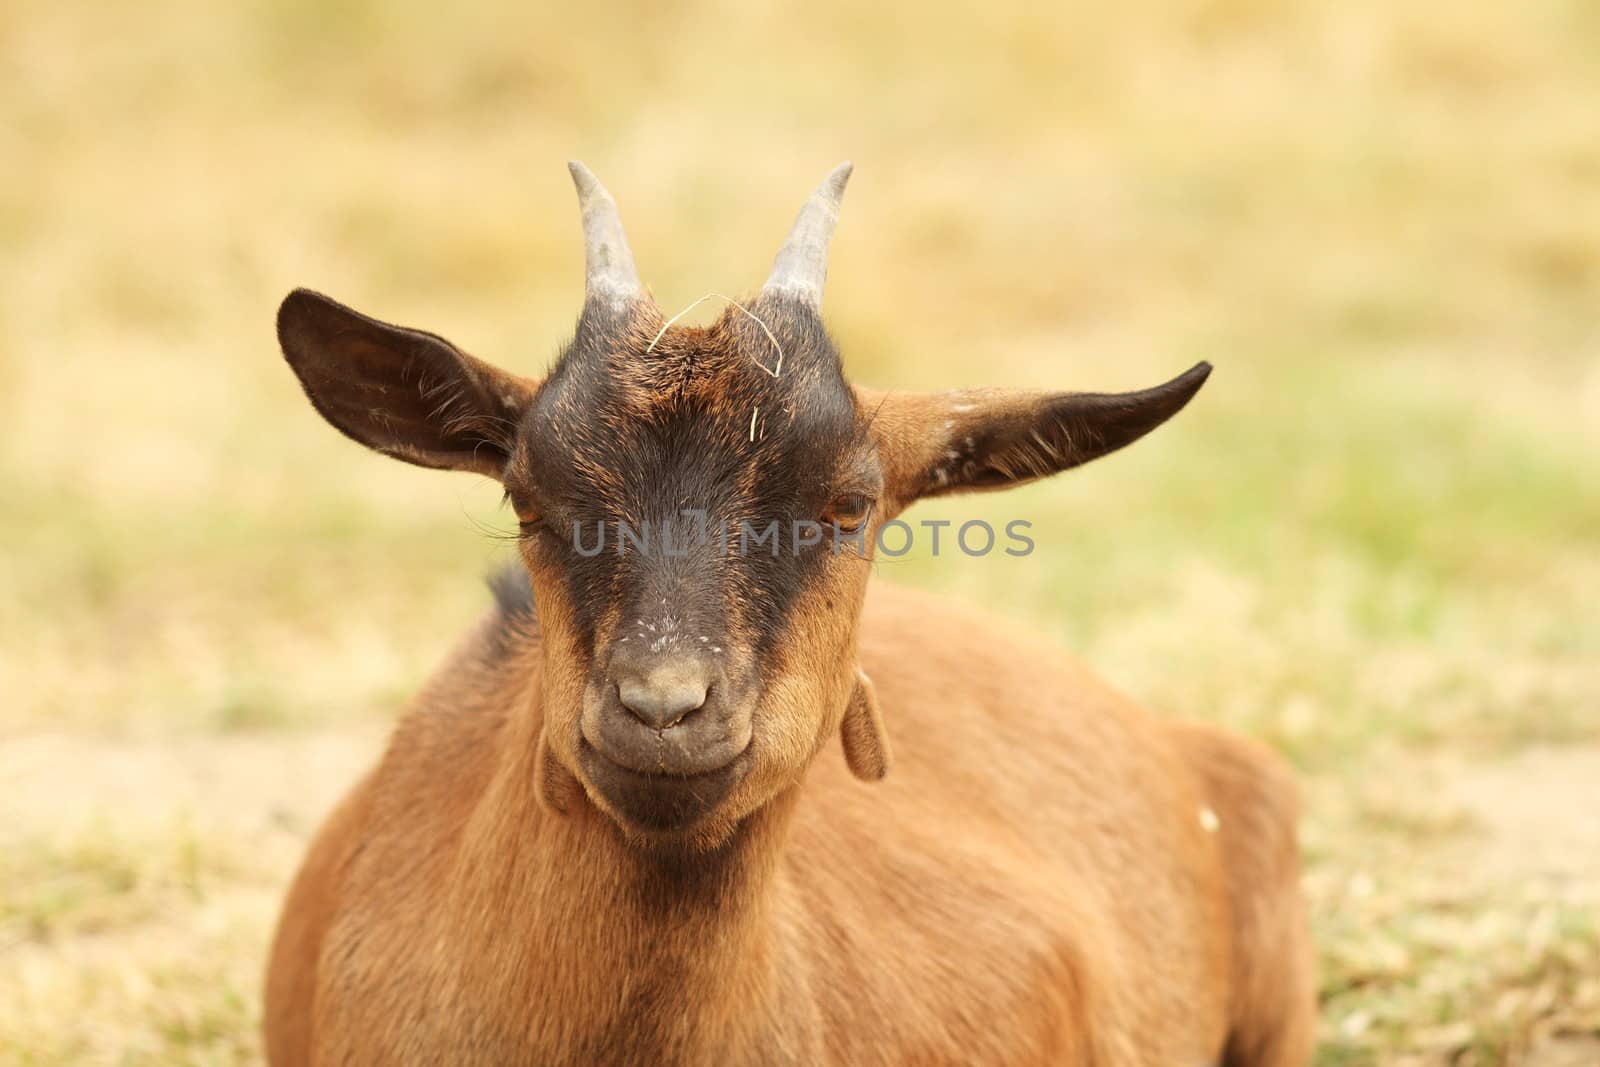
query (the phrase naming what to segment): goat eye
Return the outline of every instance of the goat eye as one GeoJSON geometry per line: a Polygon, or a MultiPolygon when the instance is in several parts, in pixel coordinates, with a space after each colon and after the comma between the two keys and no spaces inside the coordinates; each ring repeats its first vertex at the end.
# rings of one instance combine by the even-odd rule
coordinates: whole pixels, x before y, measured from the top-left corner
{"type": "Polygon", "coordinates": [[[511,504],[523,531],[527,532],[539,524],[541,517],[539,511],[527,498],[509,491],[506,495],[511,504]]]}
{"type": "Polygon", "coordinates": [[[834,526],[844,532],[853,533],[859,530],[866,522],[870,514],[872,501],[866,496],[859,494],[846,494],[833,500],[824,511],[822,519],[824,524],[834,526]]]}

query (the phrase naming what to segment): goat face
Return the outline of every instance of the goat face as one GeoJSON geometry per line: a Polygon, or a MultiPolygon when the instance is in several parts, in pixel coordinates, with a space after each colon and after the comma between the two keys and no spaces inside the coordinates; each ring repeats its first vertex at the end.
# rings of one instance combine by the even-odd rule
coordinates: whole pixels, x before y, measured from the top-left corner
{"type": "Polygon", "coordinates": [[[814,309],[777,297],[763,297],[742,310],[731,308],[710,328],[663,331],[659,313],[647,304],[616,313],[590,302],[569,351],[537,391],[522,422],[503,480],[523,527],[522,548],[534,585],[546,642],[546,744],[578,773],[598,802],[629,829],[677,833],[714,813],[735,818],[793,779],[832,729],[852,685],[854,625],[867,575],[864,528],[883,483],[866,421],[814,309]]]}
{"type": "Polygon", "coordinates": [[[378,322],[304,289],[291,294],[279,311],[279,341],[314,405],[336,428],[371,447],[419,465],[473,470],[500,479],[521,523],[520,549],[532,581],[543,637],[541,772],[580,783],[590,799],[632,836],[715,844],[751,812],[793,784],[828,737],[841,731],[851,769],[870,779],[885,772],[887,750],[868,681],[855,668],[856,628],[877,530],[922,495],[1005,486],[1071,467],[1129,443],[1180,410],[1205,379],[1205,364],[1154,390],[1118,395],[985,392],[880,395],[848,386],[819,312],[826,249],[848,168],[836,170],[805,206],[761,293],[704,328],[672,328],[640,287],[612,200],[587,171],[574,164],[587,239],[588,293],[573,341],[543,381],[519,377],[469,357],[437,336],[378,322]]]}

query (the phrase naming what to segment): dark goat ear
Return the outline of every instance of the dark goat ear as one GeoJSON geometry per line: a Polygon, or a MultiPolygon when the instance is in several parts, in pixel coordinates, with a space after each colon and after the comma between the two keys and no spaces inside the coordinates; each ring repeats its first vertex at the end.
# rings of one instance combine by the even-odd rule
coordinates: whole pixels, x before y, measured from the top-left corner
{"type": "Polygon", "coordinates": [[[297,288],[281,303],[276,331],[284,355],[316,410],[345,435],[375,450],[421,466],[475,471],[499,479],[509,459],[518,425],[537,388],[537,382],[501,370],[467,355],[434,334],[380,322],[313,291],[297,288]]]}
{"type": "Polygon", "coordinates": [[[1204,361],[1178,377],[1153,388],[1121,394],[1068,393],[1062,394],[985,390],[929,394],[886,394],[857,389],[857,405],[873,416],[872,429],[885,470],[886,490],[896,511],[919,498],[958,492],[1009,487],[1072,468],[1124,447],[1148,433],[1182,409],[1205,382],[1212,368],[1204,361]]]}

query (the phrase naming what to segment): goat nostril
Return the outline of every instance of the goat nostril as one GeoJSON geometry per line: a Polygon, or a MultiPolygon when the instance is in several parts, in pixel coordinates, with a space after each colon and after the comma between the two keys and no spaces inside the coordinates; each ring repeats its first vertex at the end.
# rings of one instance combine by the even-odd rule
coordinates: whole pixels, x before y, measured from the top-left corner
{"type": "Polygon", "coordinates": [[[646,725],[659,730],[674,726],[705,705],[709,688],[703,683],[681,679],[664,682],[628,679],[618,683],[619,700],[632,716],[646,725]]]}

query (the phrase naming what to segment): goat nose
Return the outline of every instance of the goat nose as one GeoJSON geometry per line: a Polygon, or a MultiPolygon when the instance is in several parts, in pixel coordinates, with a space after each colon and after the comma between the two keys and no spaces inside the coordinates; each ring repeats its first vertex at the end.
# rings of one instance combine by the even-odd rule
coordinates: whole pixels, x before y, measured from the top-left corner
{"type": "Polygon", "coordinates": [[[639,721],[655,729],[664,729],[677,724],[705,704],[709,688],[705,675],[693,666],[685,664],[665,666],[619,679],[618,688],[621,704],[639,721]]]}

